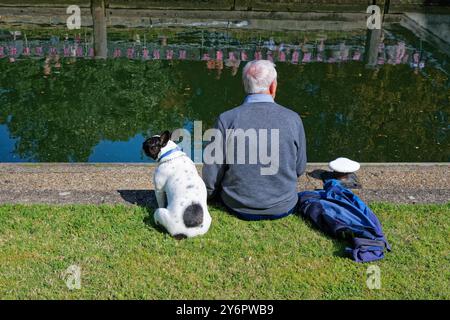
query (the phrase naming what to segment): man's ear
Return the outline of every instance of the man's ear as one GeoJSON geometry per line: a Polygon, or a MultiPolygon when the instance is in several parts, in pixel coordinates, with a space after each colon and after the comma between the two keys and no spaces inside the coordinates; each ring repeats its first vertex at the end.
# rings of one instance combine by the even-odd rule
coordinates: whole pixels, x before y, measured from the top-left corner
{"type": "Polygon", "coordinates": [[[171,133],[169,131],[165,131],[160,135],[160,139],[161,147],[165,147],[170,139],[171,137],[171,133]]]}
{"type": "Polygon", "coordinates": [[[269,92],[272,97],[275,98],[277,89],[277,82],[276,80],[272,82],[269,88],[269,92]]]}

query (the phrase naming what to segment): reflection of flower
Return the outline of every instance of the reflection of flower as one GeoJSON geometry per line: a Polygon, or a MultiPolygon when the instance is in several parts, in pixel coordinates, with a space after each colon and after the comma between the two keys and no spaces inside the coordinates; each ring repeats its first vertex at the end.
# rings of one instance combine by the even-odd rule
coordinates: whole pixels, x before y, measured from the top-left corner
{"type": "Polygon", "coordinates": [[[236,75],[239,69],[239,68],[241,61],[236,59],[234,55],[230,55],[231,58],[225,60],[225,66],[230,67],[231,69],[231,73],[234,77],[236,75]]]}

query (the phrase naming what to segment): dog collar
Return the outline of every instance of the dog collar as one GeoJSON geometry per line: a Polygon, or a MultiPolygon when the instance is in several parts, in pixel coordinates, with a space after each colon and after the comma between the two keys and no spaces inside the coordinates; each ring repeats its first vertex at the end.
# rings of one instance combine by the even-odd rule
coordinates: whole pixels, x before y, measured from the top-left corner
{"type": "Polygon", "coordinates": [[[173,153],[177,151],[182,151],[182,149],[181,148],[177,146],[177,147],[172,149],[161,155],[157,161],[159,162],[164,158],[173,153]]]}

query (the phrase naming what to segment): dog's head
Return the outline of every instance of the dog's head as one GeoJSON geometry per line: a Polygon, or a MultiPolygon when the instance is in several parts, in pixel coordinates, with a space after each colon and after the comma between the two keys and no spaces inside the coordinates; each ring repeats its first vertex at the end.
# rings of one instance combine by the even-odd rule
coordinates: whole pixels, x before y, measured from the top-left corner
{"type": "Polygon", "coordinates": [[[165,131],[160,135],[156,135],[149,138],[143,143],[143,150],[146,155],[154,160],[156,160],[162,148],[164,148],[167,144],[171,137],[171,133],[169,131],[165,131]]]}

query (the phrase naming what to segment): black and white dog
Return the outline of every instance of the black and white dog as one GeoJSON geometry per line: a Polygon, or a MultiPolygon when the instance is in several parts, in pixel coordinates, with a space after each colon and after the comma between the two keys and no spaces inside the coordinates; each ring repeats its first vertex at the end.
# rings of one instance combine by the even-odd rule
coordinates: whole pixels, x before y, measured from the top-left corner
{"type": "Polygon", "coordinates": [[[143,144],[143,149],[145,154],[158,162],[154,175],[154,183],[157,202],[159,207],[154,214],[155,223],[162,226],[175,238],[180,239],[188,237],[192,237],[205,234],[208,230],[211,224],[211,217],[208,211],[207,204],[207,193],[205,184],[199,175],[194,164],[191,160],[174,142],[170,140],[171,134],[168,130],[160,135],[156,135],[146,140],[143,144]]]}

